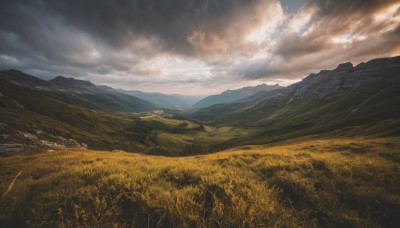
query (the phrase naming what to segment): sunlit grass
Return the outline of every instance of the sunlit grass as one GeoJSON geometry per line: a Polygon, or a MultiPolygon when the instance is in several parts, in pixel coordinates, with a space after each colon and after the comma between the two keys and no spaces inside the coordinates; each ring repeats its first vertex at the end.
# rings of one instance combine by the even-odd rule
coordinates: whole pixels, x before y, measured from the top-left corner
{"type": "Polygon", "coordinates": [[[171,151],[181,151],[185,149],[185,147],[190,146],[194,139],[184,134],[176,134],[165,132],[159,131],[155,131],[157,132],[154,132],[156,136],[156,141],[157,145],[161,145],[167,148],[171,151]]]}
{"type": "Polygon", "coordinates": [[[365,227],[378,226],[394,226],[399,223],[398,213],[400,209],[400,138],[367,139],[363,138],[337,138],[339,139],[313,140],[302,142],[294,142],[276,146],[246,146],[225,151],[215,154],[176,158],[113,152],[68,149],[37,154],[24,154],[0,158],[0,196],[0,223],[14,227],[26,225],[39,226],[57,226],[62,225],[70,227],[83,226],[144,226],[207,227],[212,226],[235,227],[280,226],[361,226],[365,227]]]}

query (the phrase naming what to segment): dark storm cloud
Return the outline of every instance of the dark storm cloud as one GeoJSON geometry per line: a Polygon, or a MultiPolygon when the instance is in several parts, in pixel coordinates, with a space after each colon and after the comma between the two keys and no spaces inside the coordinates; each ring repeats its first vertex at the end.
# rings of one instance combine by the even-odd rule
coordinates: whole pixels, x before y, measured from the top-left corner
{"type": "Polygon", "coordinates": [[[175,0],[164,1],[154,0],[138,0],[108,1],[89,0],[85,1],[77,0],[67,1],[50,1],[45,5],[47,12],[56,12],[56,15],[61,17],[66,21],[76,27],[87,32],[111,45],[123,45],[131,39],[137,36],[154,36],[160,39],[163,43],[165,48],[180,52],[191,52],[191,47],[187,41],[187,37],[193,30],[201,28],[213,32],[224,30],[228,23],[232,21],[239,11],[245,11],[250,7],[258,2],[257,0],[175,0]]]}
{"type": "Polygon", "coordinates": [[[219,35],[235,18],[257,6],[258,0],[171,0],[167,1],[151,0],[125,0],[119,1],[97,0],[62,0],[60,1],[2,1],[0,8],[0,23],[1,29],[15,34],[26,43],[33,47],[44,51],[49,57],[64,60],[62,56],[57,56],[54,48],[73,48],[71,52],[81,48],[76,40],[68,38],[68,33],[83,33],[81,38],[75,39],[85,39],[85,35],[95,41],[115,49],[123,48],[133,40],[140,38],[146,39],[151,38],[157,39],[164,49],[174,52],[186,54],[194,54],[193,46],[188,41],[188,36],[194,31],[200,31],[209,34],[219,35]],[[57,30],[61,26],[65,33],[57,30]],[[67,36],[65,37],[55,37],[51,36],[67,36]]]}

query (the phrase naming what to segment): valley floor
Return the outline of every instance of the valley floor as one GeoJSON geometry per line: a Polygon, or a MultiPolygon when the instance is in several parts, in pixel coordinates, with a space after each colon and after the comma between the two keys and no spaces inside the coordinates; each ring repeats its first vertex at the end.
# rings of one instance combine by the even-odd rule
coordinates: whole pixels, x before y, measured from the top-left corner
{"type": "Polygon", "coordinates": [[[376,226],[393,227],[400,223],[400,138],[341,138],[296,140],[273,146],[244,146],[213,154],[174,158],[115,152],[95,151],[80,149],[62,149],[40,153],[25,153],[0,158],[0,225],[6,227],[35,226],[59,226],[76,227],[80,226],[107,227],[115,225],[125,227],[249,227],[270,226],[307,227],[329,226],[344,227],[351,226],[372,227],[376,226]]]}

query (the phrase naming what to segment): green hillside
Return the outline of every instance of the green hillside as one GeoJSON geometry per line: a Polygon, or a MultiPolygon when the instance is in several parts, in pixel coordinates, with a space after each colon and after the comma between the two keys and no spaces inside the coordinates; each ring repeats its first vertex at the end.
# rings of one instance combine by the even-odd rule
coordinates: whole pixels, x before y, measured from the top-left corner
{"type": "Polygon", "coordinates": [[[298,100],[294,100],[289,103],[290,98],[281,96],[274,99],[269,99],[256,103],[249,107],[215,120],[219,125],[223,125],[227,123],[242,126],[246,126],[258,128],[263,128],[262,132],[248,140],[242,140],[242,143],[265,143],[269,141],[279,140],[308,135],[325,133],[329,133],[334,135],[334,131],[342,129],[337,135],[345,134],[354,135],[400,135],[400,97],[397,95],[398,91],[397,86],[390,86],[380,89],[367,87],[361,88],[353,92],[333,97],[322,98],[317,95],[310,95],[298,100]],[[378,125],[384,122],[388,125],[384,128],[380,128],[374,132],[365,132],[354,127],[369,125],[378,125]]]}

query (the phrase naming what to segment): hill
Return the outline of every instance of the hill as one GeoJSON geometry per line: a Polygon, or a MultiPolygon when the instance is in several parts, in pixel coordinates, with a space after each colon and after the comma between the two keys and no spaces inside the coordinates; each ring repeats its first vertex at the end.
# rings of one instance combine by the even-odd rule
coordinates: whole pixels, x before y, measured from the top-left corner
{"type": "Polygon", "coordinates": [[[78,149],[65,149],[37,154],[21,154],[0,158],[0,195],[0,224],[6,227],[41,226],[94,227],[105,226],[132,227],[257,227],[261,226],[300,227],[394,227],[399,223],[400,199],[399,152],[400,142],[398,138],[333,138],[329,139],[293,141],[285,145],[273,146],[250,146],[233,149],[212,155],[177,158],[160,157],[116,152],[93,151],[78,149]]]}
{"type": "Polygon", "coordinates": [[[258,86],[250,87],[245,87],[240,89],[234,90],[228,90],[223,92],[223,93],[216,95],[212,95],[202,99],[195,104],[194,103],[193,108],[202,108],[210,106],[217,104],[233,102],[249,96],[251,96],[257,93],[263,91],[267,91],[265,92],[271,91],[282,88],[282,87],[276,84],[277,85],[269,85],[263,84],[258,86]]]}

